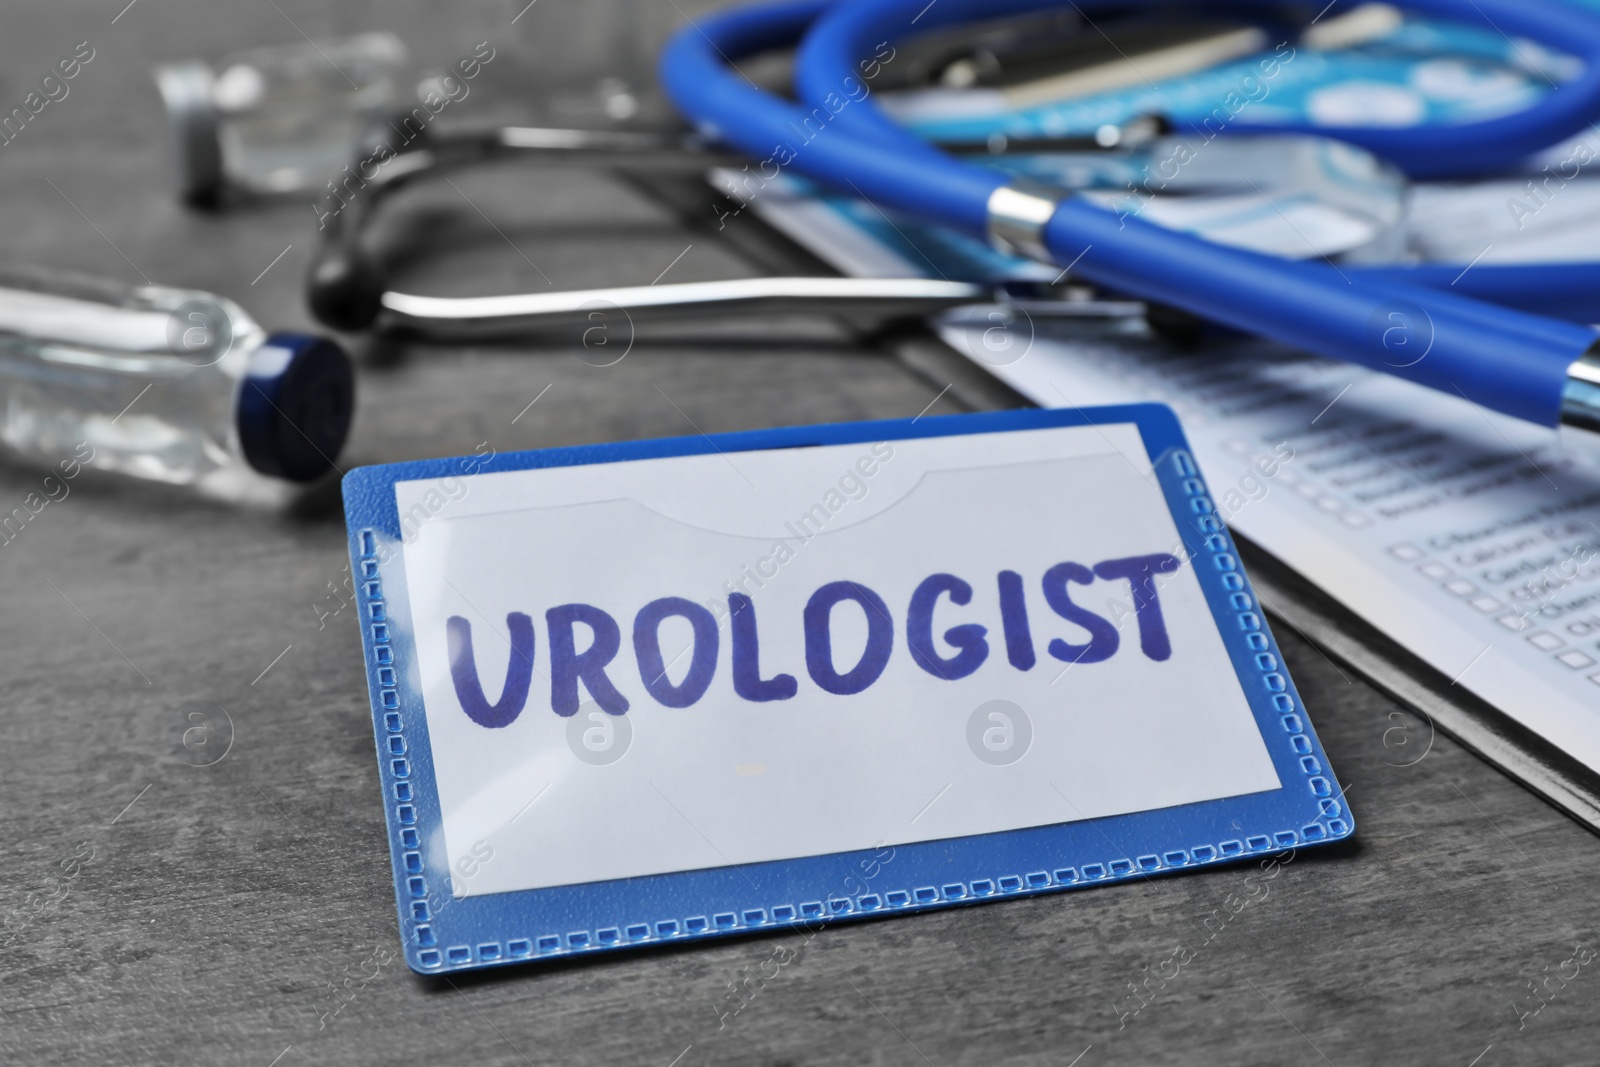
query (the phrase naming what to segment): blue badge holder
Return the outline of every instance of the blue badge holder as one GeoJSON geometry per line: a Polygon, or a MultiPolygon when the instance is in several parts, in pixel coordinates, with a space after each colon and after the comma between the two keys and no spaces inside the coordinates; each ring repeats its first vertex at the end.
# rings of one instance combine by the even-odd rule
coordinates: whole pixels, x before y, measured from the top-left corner
{"type": "MultiPolygon", "coordinates": [[[[343,480],[351,557],[358,584],[361,625],[404,956],[415,972],[431,974],[787,928],[810,928],[848,919],[927,910],[1099,885],[1206,867],[1350,837],[1355,824],[1174,413],[1160,404],[1084,409],[1033,410],[791,428],[409,462],[354,470],[343,480]],[[408,481],[721,453],[727,458],[754,451],[1127,423],[1136,426],[1278,780],[1277,789],[1133,813],[879,848],[473,896],[453,897],[448,873],[426,855],[444,831],[428,719],[414,678],[415,641],[402,563],[405,551],[395,485],[408,481]]],[[[819,819],[849,819],[849,797],[817,797],[819,819]]]]}

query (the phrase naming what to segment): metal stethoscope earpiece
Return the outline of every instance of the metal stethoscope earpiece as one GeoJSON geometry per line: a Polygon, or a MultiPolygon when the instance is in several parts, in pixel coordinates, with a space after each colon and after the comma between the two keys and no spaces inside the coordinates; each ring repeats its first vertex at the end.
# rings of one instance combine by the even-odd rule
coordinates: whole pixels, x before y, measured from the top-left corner
{"type": "MultiPolygon", "coordinates": [[[[513,127],[439,135],[429,130],[407,137],[393,124],[384,120],[371,125],[349,164],[329,183],[330,193],[317,213],[323,239],[307,278],[307,303],[318,320],[342,332],[371,329],[382,315],[396,325],[423,326],[436,318],[441,328],[465,321],[460,309],[469,302],[427,305],[437,308],[435,314],[405,311],[406,305],[426,299],[386,292],[385,271],[362,245],[362,234],[381,202],[390,194],[424,177],[437,176],[471,165],[518,157],[570,165],[603,165],[614,169],[659,170],[698,170],[731,160],[691,142],[678,143],[668,135],[614,131],[553,130],[513,127]]],[[[511,318],[503,313],[488,319],[511,318]]]]}

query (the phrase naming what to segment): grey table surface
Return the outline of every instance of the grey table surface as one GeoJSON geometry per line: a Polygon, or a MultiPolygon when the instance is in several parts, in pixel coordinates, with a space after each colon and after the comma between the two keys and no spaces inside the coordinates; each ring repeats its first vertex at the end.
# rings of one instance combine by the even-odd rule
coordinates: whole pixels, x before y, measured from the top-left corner
{"type": "MultiPolygon", "coordinates": [[[[725,1024],[717,1006],[775,947],[771,936],[430,982],[401,965],[361,652],[351,611],[329,614],[346,562],[336,486],[276,507],[237,507],[158,487],[85,476],[0,551],[0,907],[10,919],[0,957],[0,1062],[279,1065],[318,1062],[781,1064],[1439,1063],[1575,1063],[1595,1060],[1600,840],[1375,691],[1290,631],[1278,635],[1360,825],[1353,843],[1300,853],[1242,907],[1249,866],[828,929],[793,946],[801,955],[725,1024]],[[189,710],[222,707],[233,724],[232,750],[212,767],[192,767],[180,742],[189,710]],[[1175,978],[1131,992],[1182,945],[1194,956],[1175,978]]],[[[308,327],[298,291],[315,232],[300,200],[218,217],[185,212],[170,196],[159,112],[146,75],[151,61],[386,24],[401,30],[419,54],[444,59],[494,38],[523,76],[588,22],[570,1],[511,5],[110,2],[8,7],[0,43],[0,100],[7,108],[80,40],[97,51],[66,99],[50,105],[0,151],[2,258],[203,287],[236,296],[272,326],[308,327]]],[[[359,344],[361,403],[345,466],[419,457],[742,428],[918,414],[948,385],[825,325],[779,322],[700,338],[638,343],[616,366],[592,367],[573,343],[464,347],[359,344]]],[[[754,273],[755,265],[643,195],[603,175],[506,170],[471,174],[410,217],[435,221],[435,255],[406,275],[416,289],[444,293],[647,282],[672,262],[672,281],[754,273]]],[[[39,485],[39,471],[0,464],[0,503],[6,511],[39,485]]],[[[931,410],[959,410],[949,392],[931,410]]]]}

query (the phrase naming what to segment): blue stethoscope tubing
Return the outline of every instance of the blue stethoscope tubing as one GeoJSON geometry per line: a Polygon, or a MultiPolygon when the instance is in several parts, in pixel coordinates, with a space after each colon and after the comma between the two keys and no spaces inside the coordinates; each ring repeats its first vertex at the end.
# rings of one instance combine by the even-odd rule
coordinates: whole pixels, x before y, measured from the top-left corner
{"type": "MultiPolygon", "coordinates": [[[[1468,292],[1561,315],[1560,305],[1576,296],[1574,268],[1600,279],[1600,265],[1477,268],[1447,282],[1440,266],[1364,268],[1292,261],[1228,247],[1117,214],[1070,195],[1060,203],[1039,235],[1054,262],[1099,285],[1328,357],[1369,367],[1543,426],[1558,426],[1571,366],[1597,343],[1593,328],[1472,298],[1468,292]]],[[[979,236],[988,235],[990,195],[1014,180],[1007,174],[950,157],[887,119],[864,89],[859,66],[880,45],[916,32],[1054,6],[1062,0],[795,0],[728,10],[696,21],[675,35],[662,54],[661,78],[669,98],[705,133],[752,155],[763,168],[792,169],[869,201],[979,236]],[[739,58],[797,44],[794,83],[800,105],[759,90],[734,71],[739,58]]],[[[1348,140],[1389,158],[1413,174],[1432,176],[1499,169],[1589,127],[1600,110],[1600,15],[1547,0],[1475,0],[1466,11],[1449,0],[1403,0],[1409,10],[1461,19],[1476,13],[1499,29],[1584,58],[1584,71],[1525,112],[1457,126],[1316,128],[1299,131],[1348,140]]],[[[1088,15],[1131,8],[1140,0],[1078,0],[1088,15]]]]}

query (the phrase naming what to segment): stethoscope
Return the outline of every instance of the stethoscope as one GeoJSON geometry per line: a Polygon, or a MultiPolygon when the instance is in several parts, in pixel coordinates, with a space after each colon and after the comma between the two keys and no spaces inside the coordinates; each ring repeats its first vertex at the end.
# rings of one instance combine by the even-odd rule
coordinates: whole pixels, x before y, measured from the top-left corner
{"type": "MultiPolygon", "coordinates": [[[[787,149],[789,167],[825,183],[855,190],[878,203],[989,239],[999,246],[1072,269],[1092,282],[1328,357],[1367,366],[1544,426],[1575,425],[1600,432],[1600,365],[1594,329],[1461,296],[1424,271],[1412,282],[1387,271],[1375,277],[1314,262],[1296,262],[1226,247],[1107,211],[1059,188],[1011,180],[1007,175],[957,160],[898,128],[860,90],[860,64],[880,45],[911,33],[1054,6],[1052,0],[872,0],[804,1],[738,9],[696,22],[669,41],[661,65],[664,88],[678,108],[719,139],[765,159],[787,149]],[[742,57],[797,42],[794,76],[795,105],[754,88],[730,69],[742,57]],[[1412,343],[1397,351],[1391,342],[1397,313],[1411,334],[1420,318],[1429,343],[1421,356],[1412,343]],[[830,117],[826,129],[797,149],[794,126],[821,108],[830,117]]],[[[1474,0],[1470,14],[1449,0],[1405,0],[1409,9],[1458,19],[1476,14],[1499,31],[1589,58],[1582,73],[1531,110],[1469,124],[1401,129],[1278,127],[1282,132],[1319,133],[1370,149],[1416,177],[1497,170],[1589,127],[1600,106],[1600,18],[1569,5],[1535,0],[1474,0]]],[[[1140,6],[1124,0],[1089,0],[1077,6],[1088,16],[1140,6]]],[[[1254,0],[1244,7],[1268,13],[1275,5],[1254,0]]]]}
{"type": "MultiPolygon", "coordinates": [[[[1076,279],[1319,354],[1370,367],[1544,426],[1573,425],[1600,432],[1600,362],[1594,329],[1575,322],[1600,320],[1600,263],[1502,266],[1445,264],[1357,266],[1291,260],[1228,247],[1109,210],[1069,190],[964,161],[900,128],[876,107],[857,67],[879,48],[908,34],[1053,7],[1055,0],[803,0],[734,10],[694,21],[669,42],[661,60],[667,96],[699,127],[699,137],[508,128],[421,144],[384,165],[374,188],[330,225],[307,287],[313,312],[327,324],[348,331],[378,324],[435,336],[456,337],[586,321],[598,306],[649,316],[826,308],[835,313],[922,313],[997,300],[1052,307],[1042,293],[928,279],[763,279],[471,298],[434,298],[392,291],[360,241],[362,225],[384,193],[441,169],[515,154],[658,171],[711,166],[755,160],[763,172],[794,173],[987,240],[1002,251],[1069,268],[1076,279]],[[797,44],[794,103],[760,91],[735,72],[740,58],[797,44]]],[[[1404,128],[1276,126],[1250,133],[1333,138],[1374,152],[1416,178],[1480,173],[1510,167],[1535,152],[1592,126],[1588,115],[1600,112],[1600,16],[1538,0],[1475,0],[1474,11],[1500,29],[1595,61],[1528,111],[1468,124],[1404,128]]],[[[1447,0],[1406,0],[1412,10],[1455,18],[1465,15],[1447,0]]],[[[1089,17],[1141,5],[1104,1],[1076,5],[1089,17]]],[[[1016,145],[1019,152],[1072,146],[1016,145]]],[[[1249,6],[1271,14],[1278,6],[1258,1],[1249,6]]]]}

